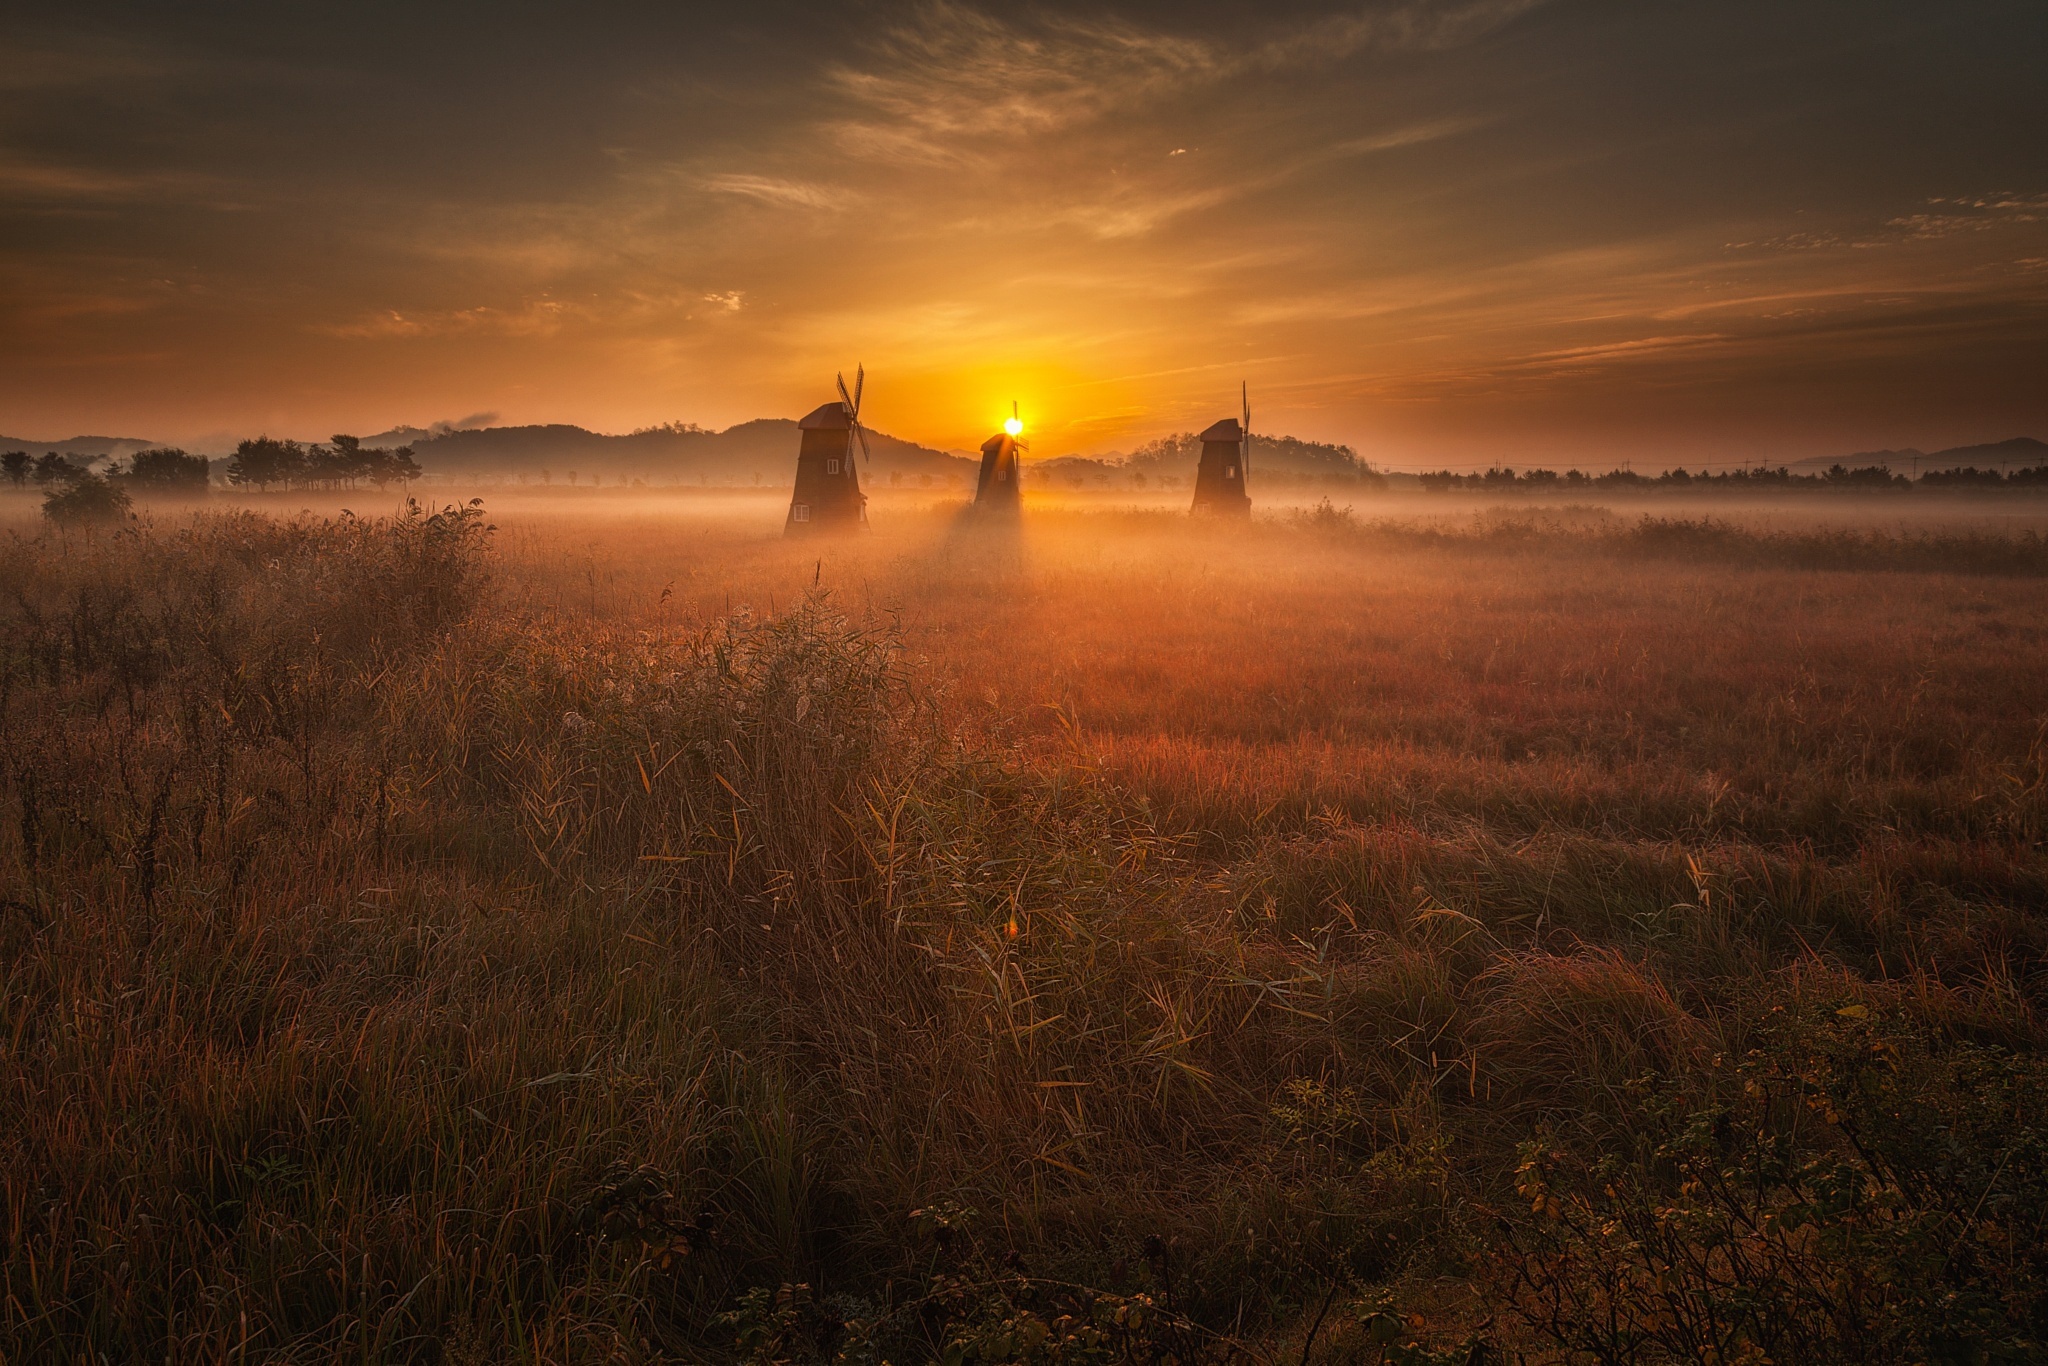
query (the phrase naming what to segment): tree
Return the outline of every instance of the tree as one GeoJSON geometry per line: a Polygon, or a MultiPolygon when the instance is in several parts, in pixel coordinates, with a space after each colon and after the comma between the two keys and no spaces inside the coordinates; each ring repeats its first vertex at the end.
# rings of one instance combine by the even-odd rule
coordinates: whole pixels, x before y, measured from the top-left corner
{"type": "Polygon", "coordinates": [[[421,477],[423,472],[414,457],[413,449],[408,445],[397,449],[375,448],[365,453],[363,476],[371,481],[381,491],[388,482],[397,482],[403,485],[421,477]]]}
{"type": "Polygon", "coordinates": [[[307,464],[305,449],[294,441],[261,437],[240,442],[229,466],[229,482],[238,485],[254,485],[266,491],[272,483],[287,483],[305,476],[307,464]]]}
{"type": "Polygon", "coordinates": [[[128,514],[131,504],[130,496],[117,484],[102,476],[90,473],[80,473],[66,488],[52,490],[46,495],[43,509],[46,517],[60,524],[77,525],[118,520],[128,514]]]}
{"type": "Polygon", "coordinates": [[[58,483],[67,484],[77,480],[83,472],[55,452],[49,452],[36,460],[30,478],[39,486],[47,488],[58,483]]]}
{"type": "Polygon", "coordinates": [[[138,452],[132,457],[125,479],[130,486],[140,490],[170,492],[199,492],[206,488],[209,476],[209,464],[205,457],[190,455],[177,448],[157,448],[138,452]]]}
{"type": "Polygon", "coordinates": [[[33,464],[32,458],[24,451],[12,451],[0,456],[0,471],[17,489],[25,484],[33,464]]]}

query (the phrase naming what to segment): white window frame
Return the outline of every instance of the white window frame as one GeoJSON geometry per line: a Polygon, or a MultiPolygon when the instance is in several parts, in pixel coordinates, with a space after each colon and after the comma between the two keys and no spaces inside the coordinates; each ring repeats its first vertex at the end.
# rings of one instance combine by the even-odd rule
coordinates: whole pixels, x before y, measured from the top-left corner
{"type": "Polygon", "coordinates": [[[799,523],[807,523],[810,519],[810,505],[799,503],[793,506],[791,514],[792,520],[799,523]]]}

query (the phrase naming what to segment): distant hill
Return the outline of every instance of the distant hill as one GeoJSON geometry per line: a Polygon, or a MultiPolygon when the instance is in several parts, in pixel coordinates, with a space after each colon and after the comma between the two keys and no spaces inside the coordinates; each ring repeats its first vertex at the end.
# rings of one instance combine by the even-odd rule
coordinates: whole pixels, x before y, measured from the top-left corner
{"type": "MultiPolygon", "coordinates": [[[[572,471],[581,480],[595,474],[609,481],[638,478],[650,483],[781,484],[792,478],[801,437],[796,421],[761,418],[717,432],[681,424],[610,436],[571,425],[500,427],[445,432],[412,442],[415,457],[430,475],[497,474],[565,482],[572,471]]],[[[892,474],[907,482],[926,474],[941,482],[948,474],[971,478],[978,463],[877,432],[869,432],[870,463],[862,468],[863,478],[887,482],[892,474]]]]}
{"type": "Polygon", "coordinates": [[[1951,448],[1923,457],[1923,463],[1932,462],[1937,464],[1980,465],[2006,463],[2037,465],[2048,464],[2048,443],[2031,437],[2018,437],[1999,442],[1951,448]]]}
{"type": "Polygon", "coordinates": [[[146,439],[84,435],[56,441],[41,441],[9,436],[0,436],[0,452],[22,450],[36,455],[53,452],[73,459],[75,463],[90,463],[110,457],[124,457],[138,451],[152,448],[160,444],[146,439]]]}

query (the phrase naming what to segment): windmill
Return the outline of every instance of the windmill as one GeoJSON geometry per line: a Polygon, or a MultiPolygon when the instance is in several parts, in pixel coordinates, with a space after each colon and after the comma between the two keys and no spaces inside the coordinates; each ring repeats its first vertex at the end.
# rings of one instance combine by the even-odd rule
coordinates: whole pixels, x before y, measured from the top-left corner
{"type": "Polygon", "coordinates": [[[864,388],[864,367],[858,367],[854,389],[849,396],[842,374],[835,377],[840,400],[821,405],[798,423],[801,439],[795,485],[784,531],[788,536],[862,529],[866,526],[865,495],[861,492],[854,454],[856,444],[864,458],[870,458],[866,433],[860,422],[860,403],[864,388]]]}
{"type": "Polygon", "coordinates": [[[1003,515],[1015,515],[1021,511],[1021,472],[1018,455],[1025,447],[1020,438],[1022,424],[1017,405],[1013,399],[1013,416],[1005,422],[1003,430],[992,436],[981,446],[982,461],[973,508],[978,512],[1003,515]]]}
{"type": "Polygon", "coordinates": [[[1249,517],[1251,508],[1247,487],[1250,428],[1247,386],[1241,388],[1241,418],[1225,418],[1202,432],[1199,437],[1202,447],[1191,511],[1198,514],[1249,517]]]}

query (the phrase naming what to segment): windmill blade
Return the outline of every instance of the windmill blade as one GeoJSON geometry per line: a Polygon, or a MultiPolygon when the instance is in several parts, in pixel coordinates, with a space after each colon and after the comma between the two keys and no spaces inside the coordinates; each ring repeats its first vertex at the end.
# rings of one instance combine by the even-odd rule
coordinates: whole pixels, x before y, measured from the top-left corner
{"type": "Polygon", "coordinates": [[[853,430],[858,438],[865,461],[871,465],[871,457],[865,428],[856,423],[853,430]]]}
{"type": "Polygon", "coordinates": [[[851,416],[857,411],[853,400],[849,397],[847,389],[843,381],[843,374],[837,374],[835,378],[837,389],[843,404],[851,416]]]}
{"type": "Polygon", "coordinates": [[[1251,443],[1251,424],[1248,400],[1248,384],[1241,384],[1242,424],[1243,448],[1241,453],[1240,466],[1242,477],[1248,484],[1249,464],[1249,455],[1251,443]]]}
{"type": "Polygon", "coordinates": [[[854,420],[858,420],[864,384],[864,365],[859,365],[857,369],[857,376],[852,405],[854,420]]]}

